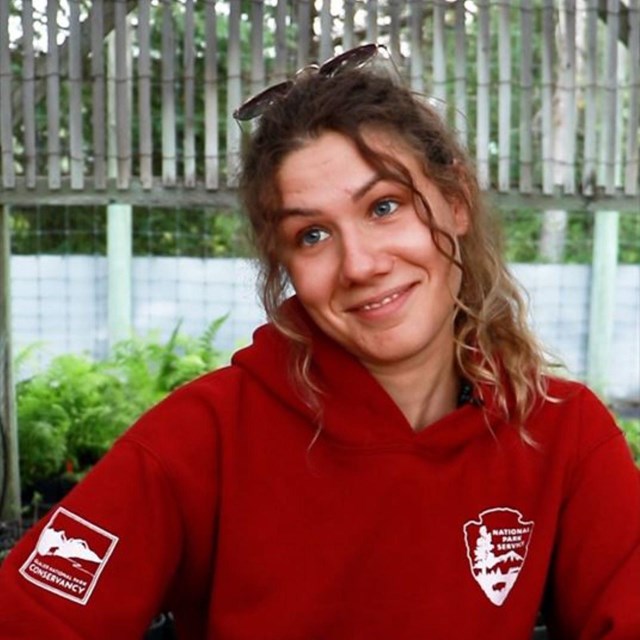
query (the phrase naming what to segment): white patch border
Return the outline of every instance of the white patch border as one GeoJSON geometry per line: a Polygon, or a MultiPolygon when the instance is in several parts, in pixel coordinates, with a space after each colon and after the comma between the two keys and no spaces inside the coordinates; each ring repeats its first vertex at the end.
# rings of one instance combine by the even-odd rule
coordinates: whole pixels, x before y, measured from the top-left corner
{"type": "MultiPolygon", "coordinates": [[[[535,527],[535,520],[529,520],[528,522],[522,512],[511,507],[493,507],[484,510],[477,515],[476,519],[466,521],[463,526],[463,536],[467,553],[467,557],[472,577],[477,584],[473,571],[472,552],[469,546],[467,532],[467,528],[471,525],[482,526],[484,514],[500,512],[509,512],[518,516],[518,522],[524,525],[531,526],[531,536],[535,527]]],[[[487,595],[483,592],[488,601],[496,606],[501,607],[506,601],[510,594],[511,588],[503,600],[500,604],[493,603],[487,595]]],[[[531,538],[529,538],[529,542],[526,546],[521,568],[523,570],[528,554],[531,538]]],[[[512,588],[516,585],[514,581],[512,588]]]]}
{"type": "Polygon", "coordinates": [[[42,531],[33,551],[20,568],[19,572],[25,579],[38,587],[50,592],[58,596],[85,606],[94,590],[99,578],[115,548],[119,541],[119,537],[94,524],[63,507],[58,507],[46,524],[42,531]],[[111,542],[86,592],[82,598],[64,592],[54,586],[48,585],[38,580],[28,573],[27,569],[38,554],[37,550],[41,538],[45,531],[59,514],[63,514],[84,526],[111,540],[111,542]]]}

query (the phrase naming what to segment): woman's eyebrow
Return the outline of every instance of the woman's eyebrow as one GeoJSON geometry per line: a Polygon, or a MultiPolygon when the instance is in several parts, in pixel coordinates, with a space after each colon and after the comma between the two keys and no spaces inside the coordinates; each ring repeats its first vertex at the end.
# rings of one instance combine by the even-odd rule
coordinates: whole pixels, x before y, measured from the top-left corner
{"type": "Polygon", "coordinates": [[[365,183],[360,187],[353,192],[351,199],[355,202],[363,197],[379,182],[383,180],[383,176],[377,173],[376,173],[365,183]]]}
{"type": "Polygon", "coordinates": [[[293,207],[289,208],[284,208],[280,209],[279,213],[279,217],[280,221],[287,218],[296,216],[307,217],[316,216],[320,214],[320,212],[318,209],[297,207],[293,207]]]}
{"type": "MultiPolygon", "coordinates": [[[[380,174],[376,173],[362,185],[354,190],[350,197],[354,203],[362,198],[378,183],[384,180],[384,177],[380,174]]],[[[320,210],[314,208],[294,207],[285,207],[280,210],[280,219],[296,216],[300,216],[307,217],[321,214],[320,210]]]]}

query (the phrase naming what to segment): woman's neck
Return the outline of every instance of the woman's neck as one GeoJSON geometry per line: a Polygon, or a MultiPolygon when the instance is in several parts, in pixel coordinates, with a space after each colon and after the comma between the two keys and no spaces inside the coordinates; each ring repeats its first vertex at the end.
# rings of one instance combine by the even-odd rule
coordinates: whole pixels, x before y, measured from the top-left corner
{"type": "Polygon", "coordinates": [[[392,371],[384,367],[369,366],[369,371],[393,399],[413,429],[418,431],[432,424],[456,409],[460,386],[460,379],[455,369],[453,355],[443,358],[438,362],[431,361],[418,366],[409,364],[405,367],[394,367],[392,371]]]}

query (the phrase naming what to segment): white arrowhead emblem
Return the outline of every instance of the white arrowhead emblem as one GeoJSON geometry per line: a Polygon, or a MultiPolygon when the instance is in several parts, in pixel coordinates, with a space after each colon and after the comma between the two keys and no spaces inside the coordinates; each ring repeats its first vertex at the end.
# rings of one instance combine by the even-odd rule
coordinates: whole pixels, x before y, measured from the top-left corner
{"type": "Polygon", "coordinates": [[[514,585],[525,562],[534,525],[533,521],[525,521],[521,513],[517,510],[505,507],[486,510],[479,514],[478,519],[469,521],[464,525],[464,535],[471,572],[473,577],[487,597],[494,605],[499,606],[503,604],[514,585]]]}

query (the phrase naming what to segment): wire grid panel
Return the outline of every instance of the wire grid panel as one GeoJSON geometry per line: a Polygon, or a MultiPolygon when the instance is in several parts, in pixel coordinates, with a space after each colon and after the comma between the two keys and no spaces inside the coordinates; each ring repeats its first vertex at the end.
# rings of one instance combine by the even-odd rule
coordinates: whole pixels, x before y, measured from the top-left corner
{"type": "Polygon", "coordinates": [[[188,335],[200,335],[212,321],[223,316],[227,316],[217,335],[216,344],[221,350],[229,352],[250,342],[253,330],[265,321],[265,315],[256,299],[256,273],[252,260],[232,258],[203,259],[187,257],[142,257],[133,259],[133,325],[139,335],[157,331],[162,339],[168,337],[180,322],[180,331],[188,335]]]}
{"type": "Polygon", "coordinates": [[[586,265],[565,265],[560,268],[556,265],[532,264],[511,264],[511,270],[525,288],[530,302],[529,311],[533,329],[552,357],[560,358],[569,371],[581,378],[586,374],[589,313],[589,299],[590,267],[586,265]]]}
{"type": "MultiPolygon", "coordinates": [[[[180,331],[193,337],[202,334],[214,319],[229,314],[216,337],[215,347],[228,354],[250,341],[253,330],[264,322],[264,313],[257,299],[255,287],[256,275],[253,261],[240,258],[218,258],[152,257],[133,258],[133,330],[138,335],[154,334],[165,340],[180,322],[180,331]]],[[[96,357],[103,357],[108,350],[106,296],[106,258],[98,256],[12,256],[13,330],[16,352],[37,341],[45,345],[34,365],[42,368],[56,353],[87,352],[96,357]]],[[[545,346],[565,364],[570,375],[583,379],[586,373],[590,297],[590,267],[586,265],[550,265],[512,264],[512,271],[529,294],[529,312],[533,328],[545,346]]],[[[619,265],[616,288],[617,301],[609,378],[612,398],[640,399],[640,265],[619,265]]]]}
{"type": "MultiPolygon", "coordinates": [[[[15,255],[11,259],[12,318],[14,347],[15,354],[36,343],[41,346],[34,352],[34,359],[29,359],[24,365],[29,369],[43,367],[55,355],[67,352],[88,353],[98,358],[107,351],[107,259],[101,256],[15,255]]],[[[19,376],[25,372],[17,371],[19,376]]]]}
{"type": "Polygon", "coordinates": [[[640,265],[631,265],[619,269],[616,288],[616,303],[614,319],[612,342],[612,352],[614,356],[610,365],[610,369],[619,370],[623,374],[616,376],[617,382],[618,397],[634,399],[640,402],[640,265]]]}

